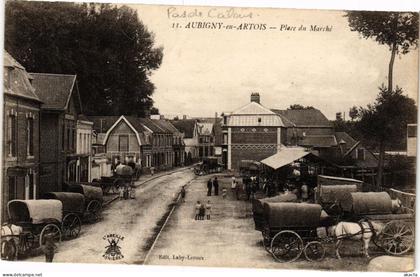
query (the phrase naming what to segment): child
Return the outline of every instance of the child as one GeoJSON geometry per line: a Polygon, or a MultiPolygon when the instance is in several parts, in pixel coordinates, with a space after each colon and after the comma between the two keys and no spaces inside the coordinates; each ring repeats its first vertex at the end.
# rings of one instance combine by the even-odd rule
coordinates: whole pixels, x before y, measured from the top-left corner
{"type": "Polygon", "coordinates": [[[121,185],[119,188],[119,199],[123,199],[124,197],[124,186],[121,185]]]}
{"type": "Polygon", "coordinates": [[[185,184],[183,187],[182,185],[181,191],[180,195],[181,193],[181,202],[184,203],[185,201],[185,197],[186,193],[185,188],[185,184]]]}
{"type": "Polygon", "coordinates": [[[46,261],[47,262],[51,263],[53,260],[55,251],[57,248],[57,247],[54,242],[53,236],[49,234],[45,236],[45,243],[43,247],[43,251],[45,255],[46,261]]]}
{"type": "Polygon", "coordinates": [[[206,208],[206,212],[207,220],[210,220],[211,211],[211,207],[210,200],[208,200],[208,201],[205,208],[206,208]]]}
{"type": "Polygon", "coordinates": [[[200,201],[197,201],[196,205],[195,206],[195,220],[199,220],[199,214],[201,205],[200,201]]]}
{"type": "Polygon", "coordinates": [[[204,204],[201,204],[199,210],[199,220],[204,220],[205,212],[205,208],[204,204]]]}
{"type": "Polygon", "coordinates": [[[135,188],[134,187],[130,187],[129,193],[130,199],[135,199],[136,197],[135,188]]]}
{"type": "Polygon", "coordinates": [[[222,190],[222,195],[223,199],[225,199],[227,194],[227,190],[224,186],[222,190]]]}

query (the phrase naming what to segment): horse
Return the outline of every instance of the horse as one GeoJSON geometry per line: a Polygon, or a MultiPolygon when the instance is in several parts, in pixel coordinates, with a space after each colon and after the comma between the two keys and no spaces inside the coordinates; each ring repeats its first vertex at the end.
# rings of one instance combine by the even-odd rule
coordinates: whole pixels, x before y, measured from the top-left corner
{"type": "Polygon", "coordinates": [[[359,223],[349,222],[340,222],[336,225],[331,226],[327,228],[328,235],[336,238],[337,240],[335,246],[336,258],[341,259],[339,252],[339,248],[341,245],[343,240],[358,240],[362,241],[362,248],[361,250],[364,254],[366,258],[370,258],[368,252],[369,244],[372,238],[380,234],[383,230],[384,224],[379,223],[371,221],[360,221],[359,223]]]}
{"type": "Polygon", "coordinates": [[[1,226],[1,235],[2,239],[1,246],[1,252],[2,258],[6,259],[7,260],[17,260],[18,250],[17,252],[17,247],[19,244],[19,235],[23,232],[23,228],[19,226],[11,224],[5,224],[1,226]]]}

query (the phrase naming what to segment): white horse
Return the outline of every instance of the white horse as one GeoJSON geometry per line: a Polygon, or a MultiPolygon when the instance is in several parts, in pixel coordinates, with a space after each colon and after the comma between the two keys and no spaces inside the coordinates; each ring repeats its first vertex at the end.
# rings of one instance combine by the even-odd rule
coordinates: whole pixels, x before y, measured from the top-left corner
{"type": "Polygon", "coordinates": [[[359,223],[347,222],[341,222],[336,225],[332,226],[328,228],[328,235],[336,238],[335,250],[337,258],[341,259],[339,252],[339,248],[341,245],[343,240],[352,240],[356,241],[358,240],[362,241],[362,248],[361,250],[367,258],[371,258],[368,253],[369,244],[371,240],[374,235],[379,235],[382,231],[384,226],[383,224],[370,221],[370,225],[368,221],[364,221],[359,223]]]}

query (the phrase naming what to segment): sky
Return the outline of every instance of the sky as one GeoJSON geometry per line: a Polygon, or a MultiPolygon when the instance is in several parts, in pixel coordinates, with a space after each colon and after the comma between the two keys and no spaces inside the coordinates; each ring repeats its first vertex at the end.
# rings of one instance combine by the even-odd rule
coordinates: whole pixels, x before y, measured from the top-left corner
{"type": "MultiPolygon", "coordinates": [[[[210,16],[230,14],[229,8],[189,7],[176,7],[170,10],[171,16],[168,16],[168,6],[131,5],[138,13],[140,19],[155,36],[156,46],[163,46],[163,60],[160,68],[152,73],[151,79],[156,88],[153,98],[156,106],[163,115],[213,116],[217,113],[230,112],[248,103],[251,92],[260,92],[261,104],[269,108],[285,109],[292,104],[310,105],[320,109],[329,119],[334,119],[336,112],[346,112],[346,117],[351,106],[365,106],[374,101],[378,93],[378,88],[382,83],[387,84],[388,65],[390,57],[389,46],[380,45],[372,39],[364,39],[356,32],[351,32],[343,11],[331,11],[279,9],[235,8],[233,13],[249,17],[238,19],[221,19],[210,17],[208,13],[212,9],[210,16]],[[238,26],[243,23],[266,24],[266,30],[185,29],[188,22],[216,22],[238,26]],[[332,27],[331,32],[314,32],[308,31],[311,25],[326,26],[332,27]],[[296,26],[296,31],[279,31],[281,25],[296,26]],[[184,11],[194,16],[187,18],[173,18],[176,14],[181,16],[184,11]],[[184,28],[171,28],[177,23],[184,28]],[[307,31],[297,31],[303,25],[307,31]]],[[[418,49],[404,55],[398,56],[395,61],[394,72],[394,84],[403,88],[406,94],[417,101],[418,83],[418,49]]]]}

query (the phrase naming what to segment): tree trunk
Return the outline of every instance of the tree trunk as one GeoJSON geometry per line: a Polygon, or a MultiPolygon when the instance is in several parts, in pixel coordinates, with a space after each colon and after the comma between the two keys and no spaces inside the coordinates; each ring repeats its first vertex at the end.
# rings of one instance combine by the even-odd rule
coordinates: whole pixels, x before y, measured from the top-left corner
{"type": "Polygon", "coordinates": [[[384,159],[385,155],[385,143],[382,141],[381,140],[379,147],[379,157],[378,166],[377,179],[376,188],[378,192],[380,190],[378,189],[382,186],[383,178],[384,159]]]}
{"type": "Polygon", "coordinates": [[[397,50],[397,44],[395,41],[392,46],[391,56],[389,64],[388,82],[388,92],[392,92],[393,82],[393,68],[396,54],[397,50]]]}

